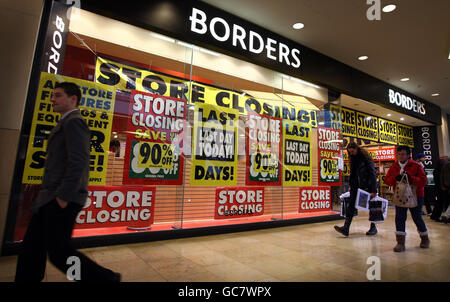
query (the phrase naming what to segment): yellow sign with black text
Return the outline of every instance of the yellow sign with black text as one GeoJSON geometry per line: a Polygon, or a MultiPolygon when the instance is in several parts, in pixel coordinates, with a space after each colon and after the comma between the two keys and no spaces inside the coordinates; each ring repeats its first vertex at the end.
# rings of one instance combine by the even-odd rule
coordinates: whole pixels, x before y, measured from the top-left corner
{"type": "Polygon", "coordinates": [[[363,139],[365,139],[378,142],[378,118],[374,116],[369,115],[359,112],[357,112],[357,137],[363,139]]]}
{"type": "Polygon", "coordinates": [[[402,124],[397,123],[398,135],[398,144],[401,145],[408,146],[412,148],[414,148],[414,141],[413,128],[402,124]]]}
{"type": "Polygon", "coordinates": [[[310,186],[312,182],[311,144],[311,129],[310,125],[302,123],[287,120],[283,120],[283,150],[284,154],[283,169],[283,186],[310,186]]]}
{"type": "Polygon", "coordinates": [[[396,145],[397,143],[397,124],[394,122],[389,121],[381,118],[378,118],[379,128],[379,141],[382,143],[392,144],[396,145]]]}
{"type": "Polygon", "coordinates": [[[237,162],[238,158],[237,149],[237,145],[238,123],[239,115],[237,110],[221,108],[207,104],[195,104],[194,114],[193,150],[191,166],[191,185],[212,186],[235,186],[237,183],[237,162]]]}
{"type": "Polygon", "coordinates": [[[40,80],[36,99],[25,162],[25,166],[22,181],[25,184],[38,184],[42,183],[46,153],[48,136],[53,128],[60,119],[60,114],[53,111],[52,104],[50,100],[56,82],[72,82],[76,84],[80,87],[82,95],[81,101],[79,107],[81,115],[85,118],[87,124],[91,132],[91,140],[89,181],[89,185],[105,185],[106,177],[109,145],[113,119],[115,96],[114,88],[112,87],[74,78],[42,72],[40,80]]]}
{"type": "Polygon", "coordinates": [[[235,110],[240,114],[247,114],[249,111],[257,114],[266,115],[279,118],[288,119],[308,124],[312,127],[317,127],[317,116],[315,110],[304,110],[299,106],[295,107],[279,100],[271,99],[260,99],[244,93],[213,86],[172,76],[122,63],[102,57],[97,57],[96,64],[95,82],[110,86],[117,90],[127,91],[136,90],[144,92],[188,100],[190,104],[210,104],[224,110],[235,110]]]}

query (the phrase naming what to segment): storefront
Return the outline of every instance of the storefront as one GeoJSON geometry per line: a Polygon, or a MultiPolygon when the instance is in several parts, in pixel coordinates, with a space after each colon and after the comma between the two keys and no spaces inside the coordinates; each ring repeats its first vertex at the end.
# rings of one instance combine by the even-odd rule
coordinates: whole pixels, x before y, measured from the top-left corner
{"type": "MultiPolygon", "coordinates": [[[[59,118],[49,101],[55,82],[68,81],[78,83],[82,92],[81,111],[91,131],[89,197],[78,217],[73,235],[79,247],[161,239],[329,220],[340,218],[338,196],[346,190],[345,146],[351,139],[358,139],[361,144],[375,145],[373,152],[375,161],[393,161],[393,147],[399,144],[413,145],[416,128],[343,105],[347,98],[364,99],[420,121],[420,126],[433,128],[440,123],[440,108],[436,106],[253,24],[203,3],[194,1],[140,1],[110,5],[110,1],[95,1],[70,10],[60,2],[46,1],[28,94],[2,252],[12,254],[22,239],[31,215],[30,206],[36,197],[42,178],[48,134],[59,118]]],[[[380,175],[385,167],[379,164],[380,175]]]]}

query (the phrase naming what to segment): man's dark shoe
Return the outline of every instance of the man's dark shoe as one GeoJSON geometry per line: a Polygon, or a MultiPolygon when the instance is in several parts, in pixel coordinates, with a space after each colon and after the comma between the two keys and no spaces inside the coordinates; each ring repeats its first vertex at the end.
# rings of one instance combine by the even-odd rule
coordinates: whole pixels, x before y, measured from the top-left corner
{"type": "Polygon", "coordinates": [[[377,229],[375,224],[373,223],[371,223],[371,227],[370,227],[369,231],[366,232],[367,237],[368,236],[372,236],[377,234],[377,229]]]}
{"type": "Polygon", "coordinates": [[[349,236],[349,231],[348,229],[344,227],[334,226],[334,229],[338,232],[347,237],[349,236]]]}

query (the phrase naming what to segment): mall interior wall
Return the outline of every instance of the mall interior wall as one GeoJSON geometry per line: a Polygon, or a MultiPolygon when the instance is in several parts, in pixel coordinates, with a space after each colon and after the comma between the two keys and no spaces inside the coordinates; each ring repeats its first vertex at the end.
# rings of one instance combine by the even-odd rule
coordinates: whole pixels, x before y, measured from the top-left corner
{"type": "Polygon", "coordinates": [[[0,5],[0,41],[3,46],[0,50],[0,91],[2,91],[2,107],[0,111],[0,146],[2,146],[2,155],[0,159],[0,170],[2,174],[0,181],[0,242],[4,241],[3,237],[14,169],[20,132],[34,53],[41,16],[44,0],[1,0],[0,5]]]}

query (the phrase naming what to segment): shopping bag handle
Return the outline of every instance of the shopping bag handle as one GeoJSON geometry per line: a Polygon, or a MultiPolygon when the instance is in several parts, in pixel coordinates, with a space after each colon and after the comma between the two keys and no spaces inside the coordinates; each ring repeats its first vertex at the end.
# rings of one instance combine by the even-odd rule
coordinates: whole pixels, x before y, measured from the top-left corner
{"type": "Polygon", "coordinates": [[[400,181],[401,182],[403,182],[403,178],[404,180],[406,176],[406,184],[410,185],[409,184],[408,177],[407,178],[407,173],[404,172],[402,177],[400,181]]]}

